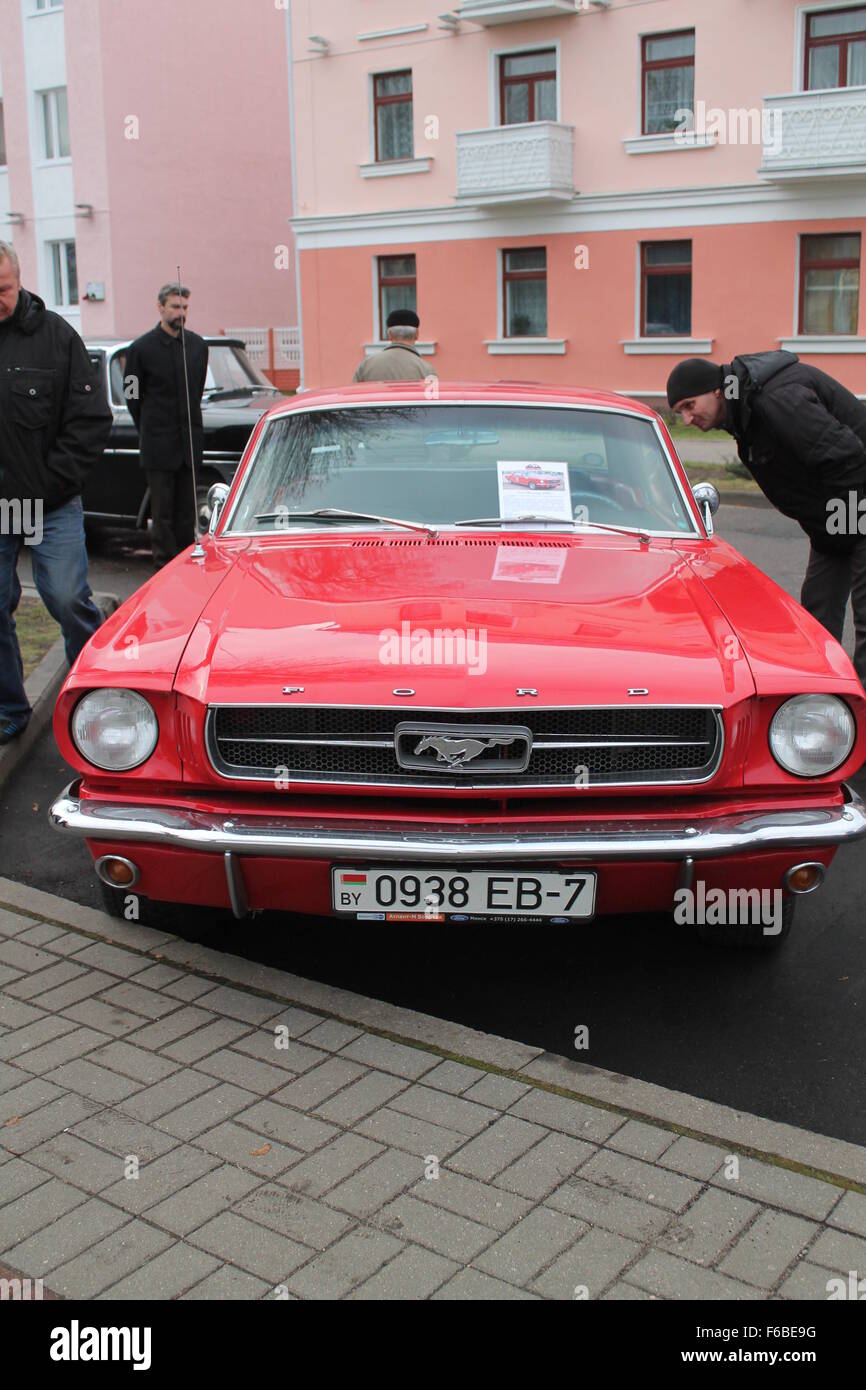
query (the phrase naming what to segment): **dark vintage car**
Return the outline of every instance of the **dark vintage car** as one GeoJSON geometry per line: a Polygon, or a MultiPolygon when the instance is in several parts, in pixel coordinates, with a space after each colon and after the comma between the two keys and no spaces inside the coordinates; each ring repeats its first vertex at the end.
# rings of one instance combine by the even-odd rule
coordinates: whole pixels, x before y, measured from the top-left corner
{"type": "MultiPolygon", "coordinates": [[[[249,437],[262,414],[283,396],[249,360],[242,340],[218,336],[205,338],[210,352],[202,409],[204,432],[203,463],[197,477],[200,525],[205,529],[209,518],[207,491],[216,482],[230,483],[249,437]]],[[[123,370],[130,339],[100,339],[86,342],[91,359],[103,372],[113,416],[111,436],[101,460],[92,470],[83,494],[85,517],[90,526],[107,524],[146,529],[149,516],[149,493],[144,472],[139,465],[138,436],[124,398],[123,370]]]]}

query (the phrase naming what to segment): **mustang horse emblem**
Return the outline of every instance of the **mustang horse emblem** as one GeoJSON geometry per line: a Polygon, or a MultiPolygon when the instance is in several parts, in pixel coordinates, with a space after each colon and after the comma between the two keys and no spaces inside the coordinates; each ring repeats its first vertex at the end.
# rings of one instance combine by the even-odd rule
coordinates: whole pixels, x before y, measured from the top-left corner
{"type": "Polygon", "coordinates": [[[497,745],[510,745],[515,741],[514,737],[494,736],[484,739],[467,737],[463,738],[455,738],[442,735],[428,735],[421,739],[413,752],[417,755],[431,748],[435,749],[437,761],[442,761],[453,767],[460,767],[477,757],[483,752],[497,745]]]}

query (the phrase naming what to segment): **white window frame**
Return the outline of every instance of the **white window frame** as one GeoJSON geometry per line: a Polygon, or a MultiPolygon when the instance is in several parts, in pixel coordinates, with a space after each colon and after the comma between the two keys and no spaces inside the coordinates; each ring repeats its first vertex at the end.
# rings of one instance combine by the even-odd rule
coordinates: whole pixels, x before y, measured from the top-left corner
{"type": "Polygon", "coordinates": [[[32,4],[31,17],[38,17],[47,14],[53,13],[63,9],[64,0],[32,0],[32,4]]]}
{"type": "Polygon", "coordinates": [[[65,85],[53,88],[40,90],[35,93],[38,107],[38,119],[41,130],[42,151],[40,162],[46,164],[54,164],[71,159],[71,139],[69,143],[69,150],[64,154],[59,153],[60,147],[60,127],[57,94],[63,91],[66,101],[67,140],[69,135],[68,89],[65,85]],[[50,118],[51,137],[56,153],[48,154],[48,135],[47,122],[50,118]]]}
{"type": "MultiPolygon", "coordinates": [[[[51,307],[59,311],[79,309],[81,300],[80,286],[77,302],[72,303],[69,296],[69,291],[66,248],[69,244],[76,246],[74,237],[66,237],[46,241],[47,275],[47,284],[51,287],[52,303],[51,307]],[[56,294],[56,281],[55,248],[58,252],[61,287],[61,297],[58,301],[56,294]]],[[[77,269],[77,247],[76,249],[76,271],[77,269]]]]}
{"type": "Polygon", "coordinates": [[[562,123],[562,83],[561,40],[557,38],[546,42],[539,41],[496,48],[490,51],[489,72],[489,110],[491,115],[490,128],[501,126],[499,67],[500,59],[515,54],[527,54],[535,52],[545,52],[553,49],[555,53],[556,89],[556,123],[562,123]]]}

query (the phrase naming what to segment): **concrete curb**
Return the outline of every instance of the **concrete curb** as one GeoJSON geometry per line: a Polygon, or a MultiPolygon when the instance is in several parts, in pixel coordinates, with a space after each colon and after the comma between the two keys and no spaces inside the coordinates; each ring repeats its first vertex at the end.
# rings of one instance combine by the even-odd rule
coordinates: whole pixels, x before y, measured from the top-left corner
{"type": "MultiPolygon", "coordinates": [[[[51,720],[57,695],[68,671],[63,639],[59,637],[25,680],[25,691],[32,709],[30,720],[23,734],[8,744],[0,746],[0,788],[32,749],[51,720]]],[[[92,596],[96,605],[107,618],[120,605],[116,595],[97,593],[92,596]]],[[[36,589],[30,585],[22,585],[22,594],[27,597],[38,597],[36,589]]]]}
{"type": "Polygon", "coordinates": [[[866,1191],[866,1147],[808,1131],[553,1054],[540,1049],[294,975],[150,929],[115,919],[98,911],[0,877],[0,906],[58,924],[91,937],[258,996],[297,1006],[438,1055],[643,1122],[671,1132],[702,1140],[838,1187],[866,1191]]]}

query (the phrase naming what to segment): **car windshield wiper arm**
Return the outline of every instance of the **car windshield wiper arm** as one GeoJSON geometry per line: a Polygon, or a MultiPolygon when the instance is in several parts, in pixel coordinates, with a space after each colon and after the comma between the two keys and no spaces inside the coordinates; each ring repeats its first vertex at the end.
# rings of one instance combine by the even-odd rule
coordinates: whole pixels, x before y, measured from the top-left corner
{"type": "Polygon", "coordinates": [[[439,534],[434,527],[401,519],[334,508],[322,508],[310,511],[257,513],[254,519],[258,521],[273,521],[281,519],[328,520],[371,521],[389,524],[423,532],[434,537],[439,534]]]}
{"type": "Polygon", "coordinates": [[[595,522],[570,522],[563,518],[555,518],[536,515],[522,515],[514,518],[478,518],[458,521],[452,524],[456,526],[465,526],[476,525],[480,526],[530,522],[575,527],[579,525],[596,529],[602,529],[620,534],[635,535],[643,543],[649,544],[651,537],[638,527],[618,526],[595,522]]]}
{"type": "Polygon", "coordinates": [[[651,539],[650,535],[641,528],[585,521],[575,523],[576,526],[581,526],[588,527],[592,529],[602,529],[621,534],[636,535],[642,543],[649,544],[651,539]]]}
{"type": "Polygon", "coordinates": [[[464,519],[454,522],[453,526],[480,526],[513,524],[529,522],[562,526],[574,526],[574,522],[568,519],[530,514],[513,517],[493,517],[464,519]]]}

